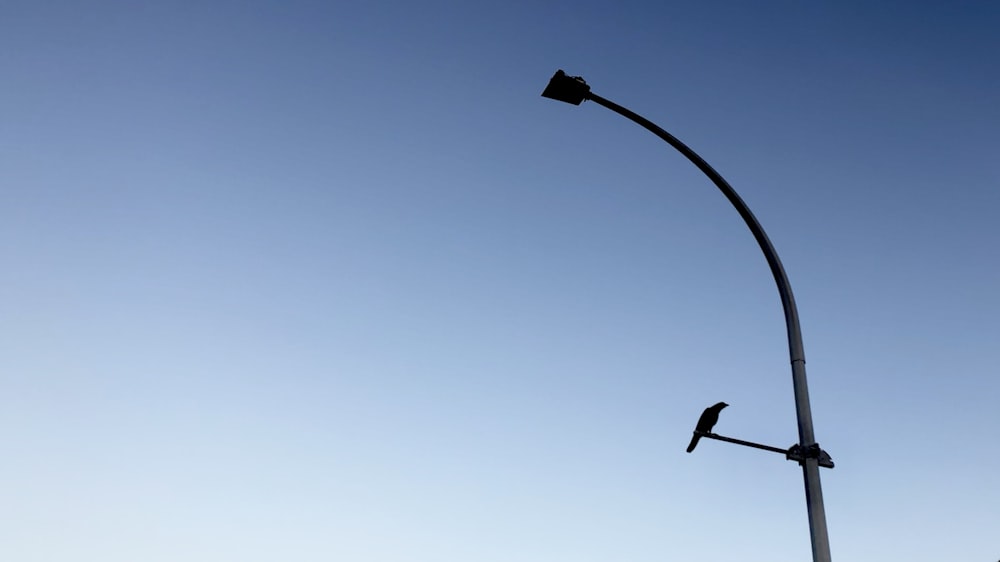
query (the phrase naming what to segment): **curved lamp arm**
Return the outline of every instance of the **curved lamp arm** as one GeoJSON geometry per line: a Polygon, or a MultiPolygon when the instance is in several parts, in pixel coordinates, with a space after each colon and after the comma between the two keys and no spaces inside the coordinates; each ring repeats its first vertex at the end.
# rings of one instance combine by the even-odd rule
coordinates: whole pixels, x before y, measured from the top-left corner
{"type": "Polygon", "coordinates": [[[751,231],[765,256],[778,288],[785,316],[799,434],[799,446],[804,450],[817,451],[817,455],[808,455],[802,463],[812,543],[814,562],[831,562],[829,542],[819,474],[818,454],[819,450],[815,440],[806,377],[804,349],[796,305],[789,281],[777,253],[762,227],[747,205],[726,180],[699,155],[671,134],[647,119],[590,91],[589,85],[580,77],[569,76],[559,69],[541,96],[577,105],[588,99],[623,116],[653,133],[684,155],[708,177],[733,205],[751,231]]]}

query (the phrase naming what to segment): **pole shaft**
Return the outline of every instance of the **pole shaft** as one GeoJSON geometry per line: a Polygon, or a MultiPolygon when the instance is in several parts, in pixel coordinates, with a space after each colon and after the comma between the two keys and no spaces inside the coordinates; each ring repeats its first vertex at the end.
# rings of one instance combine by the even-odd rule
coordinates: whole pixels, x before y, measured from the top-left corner
{"type": "MultiPolygon", "coordinates": [[[[780,295],[785,317],[790,357],[800,445],[804,448],[815,444],[815,440],[806,377],[804,349],[797,309],[788,279],[777,253],[759,222],[742,199],[723,177],[695,152],[671,134],[645,118],[589,91],[586,98],[623,116],[645,128],[679,151],[709,178],[732,204],[748,226],[764,254],[773,275],[780,295]]],[[[818,460],[810,457],[803,464],[803,474],[814,562],[832,562],[820,479],[818,460]]]]}

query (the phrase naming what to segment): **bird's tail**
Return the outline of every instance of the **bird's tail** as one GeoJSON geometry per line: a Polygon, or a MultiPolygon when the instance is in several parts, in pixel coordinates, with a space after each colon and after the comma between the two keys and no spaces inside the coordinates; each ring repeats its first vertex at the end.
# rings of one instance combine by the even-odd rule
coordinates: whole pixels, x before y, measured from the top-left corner
{"type": "Polygon", "coordinates": [[[695,433],[690,442],[686,450],[687,453],[691,453],[695,448],[700,440],[701,436],[695,433]]]}

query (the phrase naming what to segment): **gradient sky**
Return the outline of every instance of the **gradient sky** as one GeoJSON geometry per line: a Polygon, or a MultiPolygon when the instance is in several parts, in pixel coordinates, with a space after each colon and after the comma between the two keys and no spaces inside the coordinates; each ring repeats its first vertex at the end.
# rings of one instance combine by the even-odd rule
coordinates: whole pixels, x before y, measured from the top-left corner
{"type": "Polygon", "coordinates": [[[699,152],[741,193],[769,233],[788,270],[802,318],[817,439],[838,464],[822,474],[834,561],[994,561],[1000,557],[1000,381],[1000,133],[1000,4],[993,2],[159,2],[7,1],[0,10],[0,558],[14,562],[257,561],[431,562],[802,561],[811,552],[800,469],[780,456],[708,440],[689,456],[683,451],[703,407],[727,401],[717,432],[785,448],[797,439],[783,316],[765,261],[733,208],[691,164],[644,130],[591,102],[575,108],[538,96],[556,68],[584,76],[596,92],[653,119],[699,152]]]}

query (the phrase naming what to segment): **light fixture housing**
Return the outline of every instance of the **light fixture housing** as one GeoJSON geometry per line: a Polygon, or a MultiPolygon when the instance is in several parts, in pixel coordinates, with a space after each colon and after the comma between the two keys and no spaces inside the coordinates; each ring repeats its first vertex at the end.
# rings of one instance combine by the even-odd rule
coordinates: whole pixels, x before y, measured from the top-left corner
{"type": "Polygon", "coordinates": [[[569,76],[560,68],[553,76],[541,95],[544,97],[576,105],[580,105],[584,100],[588,99],[590,91],[590,86],[586,84],[582,77],[574,76],[569,76]]]}

